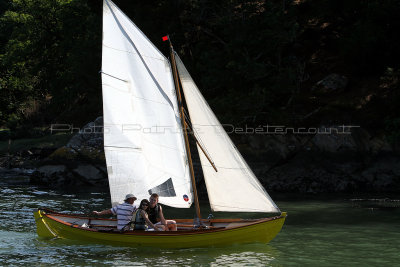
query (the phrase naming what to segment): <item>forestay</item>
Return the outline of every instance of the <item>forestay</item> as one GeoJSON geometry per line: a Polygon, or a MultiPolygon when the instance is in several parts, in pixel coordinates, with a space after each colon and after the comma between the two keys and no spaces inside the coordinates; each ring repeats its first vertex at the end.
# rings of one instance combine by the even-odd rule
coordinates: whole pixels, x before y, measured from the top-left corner
{"type": "Polygon", "coordinates": [[[159,193],[161,203],[175,207],[190,207],[192,200],[192,193],[186,155],[173,82],[171,68],[169,62],[125,14],[121,11],[110,0],[105,0],[103,6],[103,29],[102,74],[104,125],[104,142],[112,205],[122,202],[126,194],[131,193],[135,194],[139,199],[148,198],[150,193],[159,193]]]}
{"type": "Polygon", "coordinates": [[[177,66],[192,124],[196,134],[202,145],[210,156],[218,171],[216,172],[204,154],[199,150],[200,158],[203,170],[209,198],[210,204],[213,211],[250,212],[279,212],[278,208],[253,173],[225,131],[192,79],[179,57],[176,55],[177,66]]]}

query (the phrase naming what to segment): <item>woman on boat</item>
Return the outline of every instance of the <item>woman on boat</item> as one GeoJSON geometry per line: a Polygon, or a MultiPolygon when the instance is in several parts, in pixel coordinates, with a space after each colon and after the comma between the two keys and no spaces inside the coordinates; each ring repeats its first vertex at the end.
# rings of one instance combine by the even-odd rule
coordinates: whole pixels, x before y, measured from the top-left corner
{"type": "Polygon", "coordinates": [[[153,229],[156,231],[164,231],[165,227],[162,225],[155,225],[150,221],[148,217],[147,212],[149,208],[149,202],[147,199],[143,199],[141,202],[139,207],[132,219],[132,220],[134,224],[134,230],[146,230],[148,226],[149,229],[153,229]]]}

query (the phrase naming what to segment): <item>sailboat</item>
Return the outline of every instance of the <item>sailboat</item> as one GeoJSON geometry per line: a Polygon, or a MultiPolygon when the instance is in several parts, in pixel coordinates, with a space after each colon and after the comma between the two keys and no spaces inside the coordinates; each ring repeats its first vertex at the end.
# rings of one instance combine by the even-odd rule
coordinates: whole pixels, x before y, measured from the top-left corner
{"type": "Polygon", "coordinates": [[[285,221],[286,213],[280,211],[244,160],[202,95],[169,40],[170,60],[163,55],[128,17],[111,0],[104,0],[103,5],[102,77],[104,132],[104,145],[112,206],[122,203],[125,194],[132,193],[139,199],[148,199],[151,193],[158,193],[160,203],[174,208],[190,208],[194,202],[196,213],[195,219],[176,219],[178,230],[160,232],[135,230],[121,232],[116,229],[116,220],[60,213],[41,207],[34,213],[38,235],[42,237],[56,237],[121,245],[178,248],[213,246],[258,242],[267,243],[279,233],[285,221]],[[212,212],[260,212],[271,216],[259,219],[226,219],[202,218],[197,193],[189,142],[188,131],[196,143],[212,212]],[[185,101],[188,111],[184,106],[185,101]]]}

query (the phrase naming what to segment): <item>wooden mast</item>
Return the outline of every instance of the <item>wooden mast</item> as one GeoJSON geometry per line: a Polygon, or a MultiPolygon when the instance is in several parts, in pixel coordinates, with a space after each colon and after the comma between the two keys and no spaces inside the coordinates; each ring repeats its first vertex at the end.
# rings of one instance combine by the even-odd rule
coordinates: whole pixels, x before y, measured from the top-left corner
{"type": "Polygon", "coordinates": [[[196,214],[199,220],[201,220],[201,215],[200,208],[197,191],[192,159],[191,157],[191,153],[190,149],[186,123],[184,109],[183,105],[181,91],[178,76],[173,47],[171,42],[169,36],[167,36],[168,38],[170,50],[172,69],[174,79],[175,87],[177,93],[178,99],[179,112],[183,131],[184,131],[184,137],[189,166],[191,176],[191,180],[193,189],[196,214]]]}

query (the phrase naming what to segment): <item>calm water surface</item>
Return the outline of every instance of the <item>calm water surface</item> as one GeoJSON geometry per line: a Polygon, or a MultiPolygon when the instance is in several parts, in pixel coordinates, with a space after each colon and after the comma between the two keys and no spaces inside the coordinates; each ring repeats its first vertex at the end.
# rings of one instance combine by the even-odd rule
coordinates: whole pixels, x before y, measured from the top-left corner
{"type": "MultiPolygon", "coordinates": [[[[11,185],[2,181],[0,176],[0,265],[24,265],[103,266],[107,265],[124,266],[288,266],[400,266],[400,206],[398,202],[366,201],[352,201],[353,196],[343,196],[316,198],[304,200],[299,196],[273,196],[281,210],[287,211],[289,215],[281,233],[268,245],[262,244],[237,245],[219,248],[175,249],[142,249],[110,246],[57,239],[45,240],[37,238],[35,224],[32,212],[36,207],[43,206],[56,210],[81,213],[108,208],[110,202],[108,194],[100,192],[68,193],[23,185],[11,185]]],[[[166,208],[167,217],[192,217],[194,213],[190,210],[176,210],[166,208]]],[[[214,214],[215,218],[228,217],[238,217],[237,214],[214,214]]],[[[207,205],[203,205],[202,210],[203,215],[208,215],[207,205]]],[[[240,217],[251,217],[248,213],[240,217]]]]}

